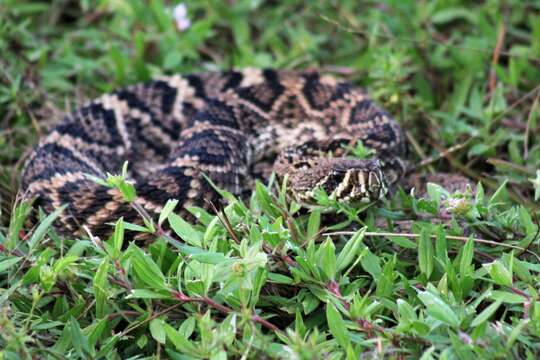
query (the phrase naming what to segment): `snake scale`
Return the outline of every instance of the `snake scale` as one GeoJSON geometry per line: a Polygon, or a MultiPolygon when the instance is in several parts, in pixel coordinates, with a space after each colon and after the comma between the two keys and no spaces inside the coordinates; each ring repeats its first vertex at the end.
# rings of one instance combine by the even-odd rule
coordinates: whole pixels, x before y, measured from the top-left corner
{"type": "Polygon", "coordinates": [[[83,224],[96,235],[107,235],[111,229],[110,223],[122,216],[133,223],[139,216],[123,199],[119,191],[96,183],[88,175],[104,178],[108,172],[118,172],[125,160],[129,161],[129,177],[137,189],[136,201],[150,213],[158,213],[168,199],[178,199],[182,205],[206,205],[206,200],[215,201],[219,196],[203,175],[211,179],[217,186],[242,197],[249,195],[255,178],[267,179],[274,170],[279,178],[287,177],[292,196],[301,203],[313,202],[314,191],[320,187],[339,201],[358,202],[373,202],[385,195],[386,191],[404,172],[405,141],[400,126],[382,109],[369,99],[365,90],[316,71],[295,71],[259,69],[239,70],[163,77],[103,95],[67,115],[39,143],[27,159],[22,174],[22,187],[25,198],[31,198],[48,213],[66,203],[67,208],[60,217],[58,227],[64,233],[79,233],[83,224]],[[376,160],[355,160],[347,157],[347,146],[358,140],[376,152],[376,160]]]}

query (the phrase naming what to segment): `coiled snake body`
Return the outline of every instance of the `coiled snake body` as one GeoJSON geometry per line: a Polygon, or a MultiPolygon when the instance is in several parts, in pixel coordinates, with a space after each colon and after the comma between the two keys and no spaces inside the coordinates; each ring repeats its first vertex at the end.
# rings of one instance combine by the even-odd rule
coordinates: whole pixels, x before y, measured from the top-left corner
{"type": "Polygon", "coordinates": [[[403,172],[404,141],[400,127],[386,112],[374,104],[360,88],[313,71],[300,72],[248,69],[241,71],[217,72],[161,78],[104,95],[68,115],[39,143],[26,162],[22,177],[22,185],[26,197],[36,199],[38,205],[48,212],[64,204],[70,204],[60,219],[60,229],[65,232],[77,232],[84,224],[96,235],[109,233],[111,228],[108,224],[123,216],[128,221],[134,221],[138,214],[123,200],[118,190],[105,187],[90,179],[88,175],[104,178],[107,172],[117,173],[124,161],[129,160],[131,178],[137,190],[137,202],[150,212],[159,212],[168,199],[178,199],[184,205],[205,205],[204,199],[214,200],[219,196],[201,174],[205,174],[218,186],[240,196],[249,194],[254,178],[266,178],[274,170],[282,179],[286,174],[292,195],[302,203],[310,203],[315,189],[322,188],[338,200],[368,202],[378,200],[403,172]],[[355,160],[346,158],[346,145],[354,144],[357,139],[376,151],[377,160],[355,160]]]}

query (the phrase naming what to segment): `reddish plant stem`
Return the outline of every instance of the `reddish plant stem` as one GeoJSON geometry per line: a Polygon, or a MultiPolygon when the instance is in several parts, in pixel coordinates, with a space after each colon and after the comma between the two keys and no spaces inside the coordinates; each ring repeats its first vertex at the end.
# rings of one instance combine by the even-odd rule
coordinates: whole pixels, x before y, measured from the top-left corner
{"type": "MultiPolygon", "coordinates": [[[[277,256],[284,262],[288,265],[294,267],[298,266],[297,265],[297,264],[290,256],[282,254],[281,252],[278,252],[277,256]]],[[[274,251],[271,246],[263,242],[262,246],[263,250],[269,255],[274,255],[274,251]]]]}
{"type": "Polygon", "coordinates": [[[337,298],[338,298],[346,309],[348,312],[350,308],[350,303],[345,300],[342,296],[340,292],[339,285],[335,280],[331,280],[327,285],[327,289],[337,298]]]}
{"type": "Polygon", "coordinates": [[[269,329],[275,332],[278,332],[284,334],[283,331],[273,324],[262,318],[258,315],[254,315],[250,318],[255,322],[256,322],[269,329]]]}
{"type": "Polygon", "coordinates": [[[121,279],[120,280],[124,285],[125,288],[129,291],[133,290],[130,282],[127,277],[127,275],[124,269],[120,263],[120,261],[116,259],[115,261],[114,259],[114,264],[115,268],[119,274],[121,279]]]}
{"type": "Polygon", "coordinates": [[[201,301],[212,307],[225,314],[233,313],[233,309],[230,308],[222,304],[220,304],[216,302],[210,298],[205,296],[206,297],[196,298],[191,298],[193,302],[194,301],[201,301]]]}
{"type": "Polygon", "coordinates": [[[112,320],[117,317],[122,316],[122,317],[133,316],[140,316],[140,313],[136,311],[121,311],[123,312],[118,312],[110,314],[107,317],[108,320],[112,320]]]}
{"type": "Polygon", "coordinates": [[[109,281],[129,291],[131,291],[131,286],[123,280],[114,278],[113,277],[109,277],[109,281]]]}
{"type": "Polygon", "coordinates": [[[9,251],[6,247],[1,244],[0,245],[0,252],[6,253],[8,255],[13,255],[19,257],[23,257],[26,255],[23,253],[19,250],[15,249],[11,251],[9,251]]]}
{"type": "MultiPolygon", "coordinates": [[[[217,303],[212,299],[206,296],[200,297],[190,297],[186,295],[179,291],[173,291],[172,293],[174,298],[184,303],[194,302],[203,303],[215,309],[224,314],[229,314],[234,312],[234,310],[222,304],[217,303]]],[[[252,315],[251,318],[252,321],[258,323],[264,327],[276,332],[283,333],[278,327],[257,315],[252,315]]]]}
{"type": "Polygon", "coordinates": [[[519,295],[525,298],[530,301],[531,299],[530,295],[519,289],[514,287],[511,287],[511,291],[518,295],[519,295]]]}
{"type": "Polygon", "coordinates": [[[512,292],[525,298],[526,300],[523,305],[524,307],[524,317],[523,315],[524,320],[526,320],[530,318],[530,308],[533,301],[533,300],[530,295],[519,289],[514,287],[510,288],[512,292]]]}

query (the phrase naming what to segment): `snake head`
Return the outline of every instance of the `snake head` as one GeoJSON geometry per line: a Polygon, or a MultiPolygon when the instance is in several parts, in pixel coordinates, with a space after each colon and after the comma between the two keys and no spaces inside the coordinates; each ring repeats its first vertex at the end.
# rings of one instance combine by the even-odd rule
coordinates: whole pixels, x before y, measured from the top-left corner
{"type": "Polygon", "coordinates": [[[386,180],[382,171],[380,162],[377,160],[361,160],[335,159],[332,170],[323,182],[321,186],[330,196],[338,201],[356,203],[356,202],[367,203],[377,201],[386,195],[388,189],[386,180]]]}
{"type": "Polygon", "coordinates": [[[380,199],[385,196],[388,190],[388,185],[385,177],[381,169],[381,164],[379,160],[359,160],[340,158],[321,158],[318,160],[312,160],[310,166],[295,174],[291,180],[291,189],[295,197],[300,203],[308,205],[316,204],[316,190],[321,188],[333,199],[339,202],[348,203],[371,203],[380,199]]]}

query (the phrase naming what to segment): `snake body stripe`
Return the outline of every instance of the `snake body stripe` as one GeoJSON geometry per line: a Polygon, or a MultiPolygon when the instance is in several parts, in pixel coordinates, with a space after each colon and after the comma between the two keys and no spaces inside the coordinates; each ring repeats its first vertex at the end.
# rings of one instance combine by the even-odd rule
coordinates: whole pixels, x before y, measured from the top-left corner
{"type": "Polygon", "coordinates": [[[130,178],[136,185],[138,202],[152,212],[158,211],[168,199],[176,198],[184,205],[206,205],[205,200],[216,200],[218,196],[201,174],[206,174],[217,186],[241,196],[248,194],[255,178],[265,178],[274,170],[280,178],[288,175],[293,196],[300,202],[309,203],[316,187],[321,187],[341,201],[376,201],[403,172],[405,144],[400,126],[382,109],[370,100],[365,91],[346,82],[312,71],[283,71],[246,69],[241,71],[215,72],[164,77],[142,84],[133,85],[98,98],[68,114],[36,147],[26,162],[22,175],[23,194],[48,212],[64,203],[70,204],[62,216],[59,228],[64,233],[77,232],[83,224],[98,236],[111,232],[108,224],[121,216],[133,221],[137,216],[130,206],[124,203],[118,193],[94,182],[82,174],[104,177],[107,172],[117,173],[126,159],[130,164],[130,178]],[[353,144],[357,139],[376,151],[378,160],[364,161],[346,159],[345,145],[353,144]]]}

